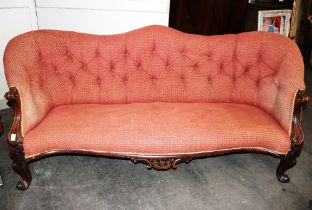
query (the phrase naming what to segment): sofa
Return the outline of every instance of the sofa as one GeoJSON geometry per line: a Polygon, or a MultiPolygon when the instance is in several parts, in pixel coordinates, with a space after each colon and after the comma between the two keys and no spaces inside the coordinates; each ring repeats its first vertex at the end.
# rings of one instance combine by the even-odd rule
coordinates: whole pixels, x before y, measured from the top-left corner
{"type": "Polygon", "coordinates": [[[289,177],[284,172],[295,165],[303,144],[303,133],[301,127],[301,110],[310,98],[305,94],[304,69],[301,55],[294,41],[280,35],[264,32],[256,32],[211,36],[205,36],[184,33],[168,27],[153,25],[117,35],[93,35],[66,31],[42,30],[27,32],[12,39],[7,45],[4,56],[5,75],[9,89],[5,96],[14,111],[14,118],[8,137],[9,152],[14,171],[22,177],[16,187],[22,191],[28,188],[32,179],[29,162],[43,157],[60,154],[84,154],[126,159],[147,164],[148,168],[160,170],[175,169],[181,162],[188,162],[195,158],[229,153],[248,152],[258,152],[272,155],[281,159],[276,171],[277,179],[282,182],[289,182],[289,177]]]}

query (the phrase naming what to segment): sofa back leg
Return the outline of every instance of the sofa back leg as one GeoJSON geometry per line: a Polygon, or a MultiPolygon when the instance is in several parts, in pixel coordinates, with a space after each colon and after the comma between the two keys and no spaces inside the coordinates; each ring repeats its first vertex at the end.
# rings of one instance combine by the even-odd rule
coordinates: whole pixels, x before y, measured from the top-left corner
{"type": "Polygon", "coordinates": [[[12,160],[12,167],[15,172],[20,175],[22,179],[17,183],[16,188],[19,190],[26,190],[29,186],[31,182],[32,178],[32,176],[27,162],[25,159],[25,157],[22,145],[18,144],[13,144],[15,145],[9,145],[10,155],[10,156],[12,160]]]}

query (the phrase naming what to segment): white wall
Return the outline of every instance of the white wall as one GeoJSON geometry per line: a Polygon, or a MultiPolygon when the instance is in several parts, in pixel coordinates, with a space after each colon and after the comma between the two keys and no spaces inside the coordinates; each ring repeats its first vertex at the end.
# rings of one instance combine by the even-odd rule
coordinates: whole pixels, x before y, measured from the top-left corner
{"type": "Polygon", "coordinates": [[[65,30],[70,30],[98,34],[111,34],[120,33],[148,25],[156,24],[163,25],[168,25],[170,0],[86,0],[36,0],[38,20],[39,28],[45,28],[65,30]]]}
{"type": "Polygon", "coordinates": [[[48,29],[69,30],[88,33],[99,34],[109,34],[120,33],[148,25],[156,24],[161,25],[168,25],[169,17],[169,10],[170,0],[0,0],[0,81],[0,109],[7,108],[6,101],[3,96],[8,89],[4,75],[3,64],[3,54],[5,46],[10,39],[19,34],[27,31],[39,29],[48,29]]]}
{"type": "Polygon", "coordinates": [[[3,53],[6,45],[9,40],[13,37],[19,34],[30,30],[34,30],[38,28],[37,26],[34,3],[32,0],[1,0],[0,3],[0,59],[0,109],[7,108],[5,99],[3,99],[5,93],[8,89],[4,75],[3,62],[3,53]]]}

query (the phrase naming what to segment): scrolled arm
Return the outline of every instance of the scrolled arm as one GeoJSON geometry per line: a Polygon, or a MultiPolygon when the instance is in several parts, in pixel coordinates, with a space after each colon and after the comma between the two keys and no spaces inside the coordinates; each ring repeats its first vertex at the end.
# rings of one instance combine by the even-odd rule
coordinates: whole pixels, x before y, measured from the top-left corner
{"type": "Polygon", "coordinates": [[[295,43],[295,42],[288,40],[284,44],[285,49],[287,49],[287,52],[279,66],[279,70],[274,79],[278,86],[278,90],[273,107],[272,114],[276,120],[288,134],[291,138],[293,127],[293,120],[295,117],[297,107],[301,107],[299,105],[308,100],[308,97],[304,96],[305,85],[304,82],[304,66],[302,57],[299,49],[295,43]]]}
{"type": "MultiPolygon", "coordinates": [[[[9,87],[9,92],[5,94],[5,98],[7,99],[14,109],[14,120],[13,125],[10,131],[11,134],[18,134],[16,137],[17,141],[23,137],[28,131],[39,123],[49,111],[50,107],[50,99],[46,95],[43,90],[37,87],[37,83],[33,80],[35,79],[31,72],[39,73],[40,67],[39,68],[38,57],[39,52],[33,40],[29,36],[31,32],[29,34],[18,36],[12,39],[7,46],[4,53],[4,66],[7,83],[9,87]]],[[[9,138],[11,138],[10,134],[9,138]]]]}

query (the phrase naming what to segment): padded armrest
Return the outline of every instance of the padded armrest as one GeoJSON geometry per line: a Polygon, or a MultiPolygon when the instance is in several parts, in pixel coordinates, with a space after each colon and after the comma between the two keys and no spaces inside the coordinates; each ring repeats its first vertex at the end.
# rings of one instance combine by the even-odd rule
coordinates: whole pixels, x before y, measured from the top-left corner
{"type": "Polygon", "coordinates": [[[279,73],[275,77],[276,81],[279,86],[279,90],[276,97],[273,108],[273,115],[283,128],[285,130],[290,134],[291,130],[293,113],[295,100],[298,90],[305,90],[305,86],[303,78],[304,78],[304,66],[302,57],[300,52],[298,48],[294,42],[290,42],[290,46],[289,47],[288,52],[283,61],[280,65],[279,73]]]}
{"type": "Polygon", "coordinates": [[[38,58],[38,52],[35,48],[35,44],[34,44],[32,39],[19,38],[22,36],[17,36],[9,42],[6,48],[4,55],[4,62],[5,74],[7,82],[9,87],[15,87],[18,89],[21,103],[21,131],[23,136],[33,127],[44,118],[44,117],[48,112],[50,108],[50,103],[49,99],[40,88],[35,87],[36,83],[32,81],[27,72],[27,68],[38,69],[35,67],[36,63],[36,55],[38,58]],[[33,95],[36,94],[36,97],[33,95]]]}

